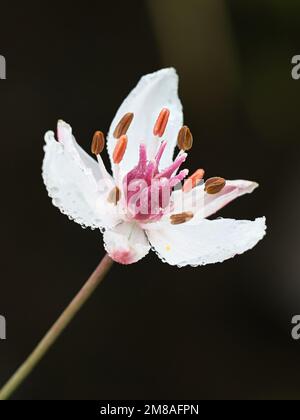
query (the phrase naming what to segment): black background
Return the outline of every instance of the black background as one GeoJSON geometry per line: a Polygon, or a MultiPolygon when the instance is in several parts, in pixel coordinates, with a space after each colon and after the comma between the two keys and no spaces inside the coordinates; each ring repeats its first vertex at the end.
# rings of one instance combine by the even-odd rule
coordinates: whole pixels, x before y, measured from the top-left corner
{"type": "Polygon", "coordinates": [[[300,7],[293,1],[280,2],[276,0],[249,1],[193,0],[127,0],[129,1],[69,3],[37,2],[33,4],[7,2],[1,5],[0,52],[7,59],[7,80],[0,80],[0,104],[2,255],[0,290],[0,314],[7,318],[7,341],[0,341],[0,382],[4,383],[43,335],[77,291],[104,254],[100,233],[83,230],[58,212],[48,199],[41,177],[43,135],[49,129],[55,129],[57,119],[62,118],[71,124],[78,142],[88,151],[93,132],[97,129],[107,131],[118,106],[142,75],[166,66],[176,66],[180,76],[180,93],[184,106],[186,123],[191,127],[196,141],[188,160],[191,170],[204,166],[208,176],[220,175],[230,179],[241,178],[258,180],[261,189],[235,202],[221,212],[221,216],[252,219],[266,215],[269,234],[254,250],[225,263],[203,267],[178,269],[161,263],[153,253],[136,265],[124,267],[116,265],[96,293],[35,371],[15,395],[16,399],[178,399],[300,398],[300,343],[291,339],[291,317],[300,312],[299,165],[299,128],[300,83],[291,79],[291,57],[300,53],[300,7]]]}

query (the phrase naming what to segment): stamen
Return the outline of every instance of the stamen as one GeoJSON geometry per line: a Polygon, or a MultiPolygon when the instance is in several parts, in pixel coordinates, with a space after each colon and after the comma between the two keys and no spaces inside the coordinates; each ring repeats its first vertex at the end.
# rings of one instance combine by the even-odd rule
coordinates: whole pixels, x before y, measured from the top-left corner
{"type": "Polygon", "coordinates": [[[192,148],[193,142],[193,137],[189,127],[185,126],[183,126],[180,130],[178,136],[177,144],[179,149],[184,151],[188,151],[192,148]]]}
{"type": "Polygon", "coordinates": [[[91,148],[91,152],[96,155],[100,155],[101,154],[103,150],[105,145],[105,141],[104,134],[100,131],[96,131],[93,137],[91,148]]]}
{"type": "Polygon", "coordinates": [[[205,184],[205,189],[206,193],[211,194],[216,194],[218,193],[225,187],[226,183],[225,179],[219,177],[215,177],[207,180],[205,184]]]}
{"type": "Polygon", "coordinates": [[[115,147],[113,154],[113,161],[115,164],[119,164],[122,160],[126,151],[128,140],[127,136],[126,135],[122,135],[119,139],[115,147]]]}
{"type": "Polygon", "coordinates": [[[153,134],[156,136],[161,137],[164,135],[168,122],[170,114],[170,113],[169,109],[165,108],[160,112],[160,113],[157,119],[156,123],[154,127],[153,134]]]}
{"type": "Polygon", "coordinates": [[[114,132],[113,136],[117,139],[119,139],[122,135],[126,135],[129,128],[133,120],[134,116],[134,114],[132,113],[126,113],[122,118],[115,129],[114,132]]]}
{"type": "Polygon", "coordinates": [[[189,192],[199,184],[201,180],[203,180],[205,173],[206,172],[202,169],[198,169],[194,174],[185,181],[183,188],[183,192],[187,193],[188,192],[189,192]]]}
{"type": "Polygon", "coordinates": [[[194,216],[195,215],[191,212],[183,212],[185,213],[175,214],[170,217],[171,224],[176,225],[182,224],[187,222],[191,220],[194,216]]]}
{"type": "Polygon", "coordinates": [[[108,196],[107,201],[112,204],[117,205],[121,197],[121,193],[120,189],[116,186],[116,187],[112,189],[108,196]]]}

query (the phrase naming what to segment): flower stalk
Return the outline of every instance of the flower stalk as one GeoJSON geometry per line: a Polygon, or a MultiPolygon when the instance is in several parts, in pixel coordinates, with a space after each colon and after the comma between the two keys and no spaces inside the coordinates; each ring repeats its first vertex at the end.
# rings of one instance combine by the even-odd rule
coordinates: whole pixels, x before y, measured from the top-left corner
{"type": "Polygon", "coordinates": [[[102,281],[113,264],[113,260],[107,255],[105,255],[101,262],[82,288],[44,337],[30,355],[0,391],[0,400],[8,400],[12,395],[34,369],[47,352],[53,345],[81,308],[93,293],[102,281]]]}

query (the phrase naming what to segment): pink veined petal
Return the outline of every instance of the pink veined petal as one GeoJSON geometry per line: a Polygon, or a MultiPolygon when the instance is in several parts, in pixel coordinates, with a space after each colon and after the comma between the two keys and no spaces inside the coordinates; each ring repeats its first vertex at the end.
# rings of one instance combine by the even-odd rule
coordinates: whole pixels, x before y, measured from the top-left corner
{"type": "Polygon", "coordinates": [[[217,194],[207,194],[204,189],[205,187],[203,184],[186,193],[181,190],[174,191],[171,198],[173,205],[172,204],[173,209],[172,213],[178,213],[190,211],[194,213],[194,219],[191,221],[197,223],[199,219],[206,218],[214,214],[235,199],[242,196],[253,192],[259,185],[255,182],[243,180],[235,180],[233,181],[226,181],[226,185],[222,191],[217,194]]]}
{"type": "Polygon", "coordinates": [[[160,112],[163,108],[167,108],[171,111],[169,122],[163,138],[167,141],[166,150],[161,158],[160,167],[163,168],[171,164],[173,159],[174,149],[176,145],[178,132],[183,124],[183,117],[182,106],[178,96],[178,77],[174,68],[167,68],[145,76],[140,81],[136,87],[129,95],[122,104],[117,113],[110,127],[107,146],[111,161],[116,140],[113,136],[114,130],[121,119],[126,113],[130,112],[134,113],[134,119],[128,131],[128,146],[124,157],[119,166],[122,174],[124,175],[133,169],[138,162],[139,148],[140,143],[146,143],[148,155],[150,159],[154,158],[160,144],[160,140],[153,135],[153,128],[160,112]]]}
{"type": "Polygon", "coordinates": [[[148,240],[142,229],[135,223],[129,223],[123,222],[110,230],[106,230],[104,233],[104,245],[107,252],[113,260],[121,264],[128,265],[137,262],[147,255],[150,250],[150,245],[148,240]]]}
{"type": "Polygon", "coordinates": [[[235,181],[227,181],[225,186],[223,190],[219,193],[214,195],[209,194],[205,194],[204,201],[204,217],[208,217],[214,214],[231,202],[236,199],[246,194],[250,194],[259,186],[256,182],[241,180],[237,180],[235,181]]]}
{"type": "Polygon", "coordinates": [[[157,230],[146,230],[149,241],[161,259],[171,265],[176,265],[180,267],[189,265],[196,266],[222,262],[226,260],[253,248],[264,236],[266,228],[264,217],[254,221],[225,219],[210,220],[204,219],[195,224],[188,222],[181,225],[175,225],[165,222],[161,222],[157,230]]]}
{"type": "Polygon", "coordinates": [[[162,223],[169,222],[171,215],[186,212],[192,212],[194,216],[189,223],[192,224],[197,224],[202,220],[214,214],[235,199],[245,194],[252,193],[258,186],[256,182],[241,180],[235,180],[233,181],[227,181],[227,185],[220,193],[213,195],[207,194],[204,190],[204,184],[200,185],[189,192],[183,192],[181,188],[179,190],[175,190],[172,194],[169,207],[169,212],[164,214],[161,220],[151,224],[148,226],[142,225],[143,228],[150,230],[156,230],[160,229],[162,223]]]}

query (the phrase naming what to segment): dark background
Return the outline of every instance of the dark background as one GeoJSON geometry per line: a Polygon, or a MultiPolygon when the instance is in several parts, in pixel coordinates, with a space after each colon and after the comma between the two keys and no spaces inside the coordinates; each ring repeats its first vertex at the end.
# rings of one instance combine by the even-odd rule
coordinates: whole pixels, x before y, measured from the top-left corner
{"type": "Polygon", "coordinates": [[[0,106],[2,245],[0,296],[0,314],[7,318],[7,341],[0,341],[0,384],[4,383],[28,354],[79,289],[104,253],[100,233],[83,230],[58,212],[48,199],[41,177],[43,134],[49,129],[55,129],[57,119],[62,118],[72,124],[78,142],[88,151],[92,134],[96,129],[107,130],[117,108],[142,75],[166,66],[175,66],[180,74],[180,93],[184,106],[186,123],[192,128],[196,141],[189,160],[191,170],[204,166],[208,176],[220,175],[230,179],[240,178],[257,180],[261,185],[258,191],[235,202],[221,212],[224,217],[244,218],[267,217],[268,235],[254,250],[225,263],[196,268],[175,268],[161,263],[153,253],[136,265],[124,267],[116,265],[92,298],[34,372],[15,395],[16,399],[273,399],[300,398],[300,343],[291,339],[291,317],[300,313],[300,244],[299,129],[300,83],[291,79],[291,57],[300,53],[300,3],[293,0],[228,1],[216,0],[130,0],[109,2],[60,3],[57,7],[53,2],[14,4],[10,2],[1,5],[0,52],[7,59],[7,80],[0,80],[0,106]]]}

